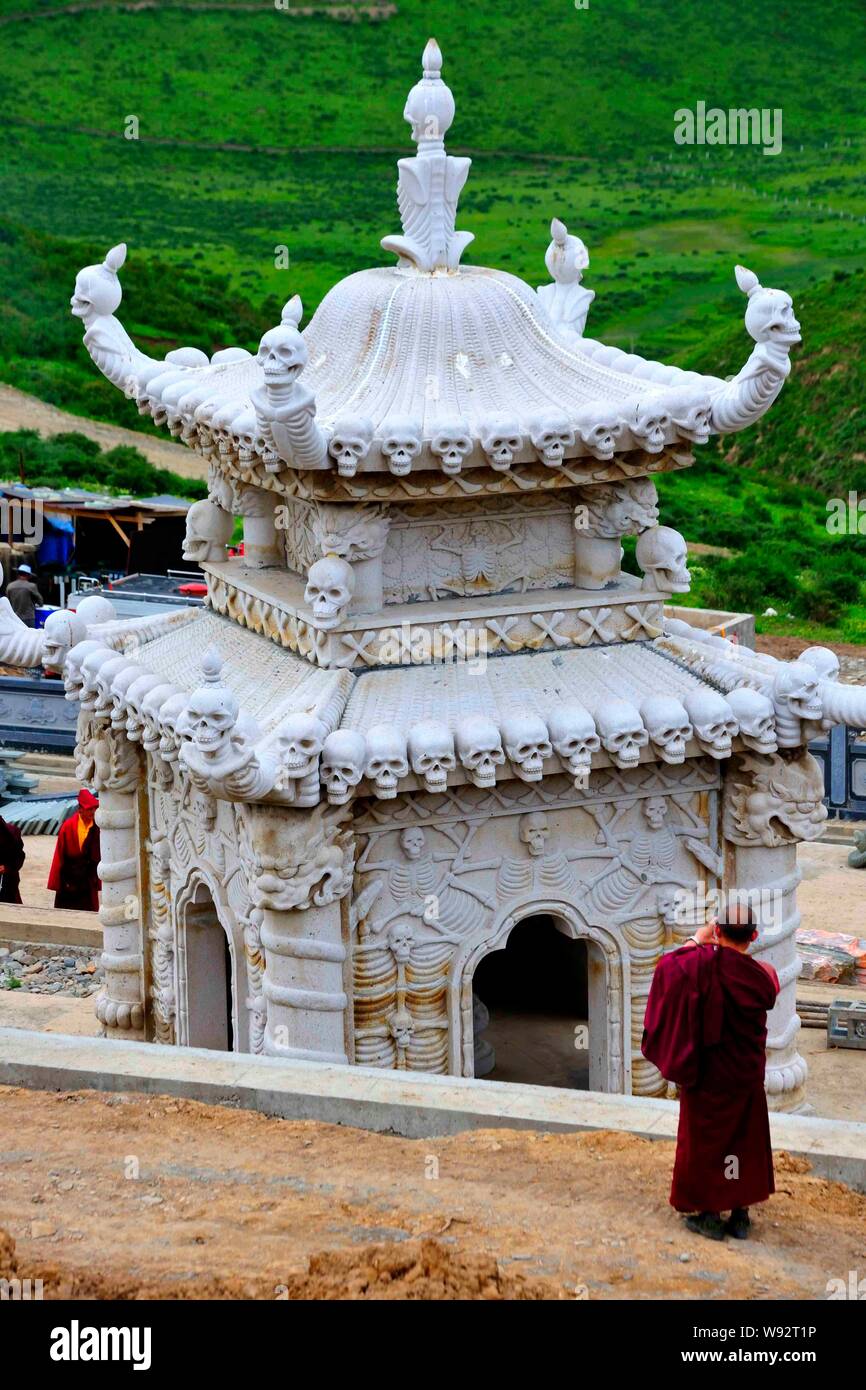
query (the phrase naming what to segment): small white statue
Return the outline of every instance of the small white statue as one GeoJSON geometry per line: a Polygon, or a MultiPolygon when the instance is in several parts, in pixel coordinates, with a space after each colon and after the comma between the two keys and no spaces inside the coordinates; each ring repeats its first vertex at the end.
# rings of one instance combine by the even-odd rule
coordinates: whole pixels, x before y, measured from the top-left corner
{"type": "Polygon", "coordinates": [[[193,503],[187,514],[183,554],[184,560],[200,564],[204,562],[217,562],[226,559],[226,547],[231,539],[234,524],[232,517],[213,502],[206,499],[193,503]]]}
{"type": "Polygon", "coordinates": [[[537,293],[543,308],[554,325],[578,337],[583,337],[587,317],[595,292],[581,285],[583,271],[589,266],[589,254],[583,241],[578,237],[569,234],[566,225],[555,217],[551,223],[552,240],[545,256],[545,263],[554,283],[539,287],[537,293]]]}

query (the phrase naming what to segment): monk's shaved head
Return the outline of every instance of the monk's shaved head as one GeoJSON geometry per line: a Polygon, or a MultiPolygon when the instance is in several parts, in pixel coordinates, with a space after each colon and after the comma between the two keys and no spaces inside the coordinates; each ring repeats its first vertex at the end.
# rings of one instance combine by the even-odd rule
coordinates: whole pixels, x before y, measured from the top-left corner
{"type": "Polygon", "coordinates": [[[756,932],[756,925],[753,912],[748,904],[742,903],[730,902],[724,911],[720,913],[716,923],[720,935],[735,945],[742,946],[749,943],[756,932]]]}

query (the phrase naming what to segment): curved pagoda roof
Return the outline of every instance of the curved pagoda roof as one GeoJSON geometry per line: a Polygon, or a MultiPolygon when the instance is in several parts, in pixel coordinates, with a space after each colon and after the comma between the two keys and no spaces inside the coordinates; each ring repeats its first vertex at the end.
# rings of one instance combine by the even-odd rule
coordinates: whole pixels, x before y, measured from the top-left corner
{"type": "Polygon", "coordinates": [[[303,333],[298,297],[286,304],[281,324],[265,334],[256,357],[237,347],[207,356],[196,348],[177,349],[160,362],[138,351],[113,314],[122,298],[117,273],[125,258],[126,246],[114,247],[103,264],[80,272],[71,306],[85,324],[85,343],[101,371],[138,400],[141,409],[193,447],[218,450],[230,462],[276,474],[290,468],[399,473],[434,468],[453,474],[465,467],[491,466],[505,472],[512,462],[540,461],[552,468],[585,456],[604,460],[634,449],[655,454],[672,445],[702,443],[713,433],[742,428],[760,416],[777,395],[789,370],[788,351],[800,335],[789,295],[762,287],[752,273],[737,266],[737,283],[748,296],[746,327],[758,345],[743,370],[730,382],[651,361],[581,335],[582,319],[563,312],[562,305],[592,298],[578,283],[587,258],[583,244],[555,219],[546,260],[554,281],[538,291],[506,272],[459,264],[473,234],[456,229],[458,200],[472,161],[446,154],[444,139],[454,117],[454,98],[441,77],[442,55],[432,39],[423,53],[423,77],[411,91],[404,110],[418,152],[399,161],[398,202],[403,232],[383,238],[382,248],[397,255],[397,264],[353,273],[330,289],[303,333]]]}

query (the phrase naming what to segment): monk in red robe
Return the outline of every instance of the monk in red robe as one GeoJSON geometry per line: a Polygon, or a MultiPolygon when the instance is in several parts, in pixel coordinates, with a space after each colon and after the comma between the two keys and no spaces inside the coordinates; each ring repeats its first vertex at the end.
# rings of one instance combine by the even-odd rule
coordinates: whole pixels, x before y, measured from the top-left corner
{"type": "Polygon", "coordinates": [[[764,1084],[768,1009],[773,1008],[780,986],[775,970],[746,954],[758,934],[749,908],[730,906],[722,919],[703,927],[681,948],[663,957],[656,969],[648,1000],[641,1051],[667,1079],[680,1086],[680,1108],[677,1144],[670,1203],[678,1212],[687,1213],[686,1226],[700,1234],[720,1241],[726,1233],[744,1240],[750,1230],[749,1206],[767,1199],[775,1190],[768,1113],[764,1084]]]}
{"type": "Polygon", "coordinates": [[[8,823],[0,816],[0,902],[21,903],[20,888],[20,871],[25,859],[25,854],[21,832],[16,825],[8,823]]]}
{"type": "Polygon", "coordinates": [[[58,836],[47,886],[55,891],[55,907],[88,911],[97,911],[99,907],[99,893],[101,886],[98,874],[100,855],[100,835],[94,819],[99,803],[96,797],[85,788],[78,794],[78,809],[62,824],[58,836]]]}

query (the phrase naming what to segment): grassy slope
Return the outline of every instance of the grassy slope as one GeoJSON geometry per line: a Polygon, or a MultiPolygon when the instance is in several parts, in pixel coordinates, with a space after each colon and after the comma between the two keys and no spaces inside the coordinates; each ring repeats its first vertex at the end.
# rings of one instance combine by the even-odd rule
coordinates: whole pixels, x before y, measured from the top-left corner
{"type": "Polygon", "coordinates": [[[851,60],[864,35],[858,0],[829,0],[818,7],[791,0],[770,9],[739,0],[697,6],[686,0],[615,0],[577,12],[563,0],[535,0],[530,6],[401,0],[397,17],[379,25],[290,17],[264,4],[252,14],[105,11],[3,25],[4,13],[55,8],[38,0],[0,0],[0,109],[6,111],[0,233],[0,377],[81,413],[142,427],[134,408],[94,373],[66,307],[75,270],[121,238],[131,243],[122,314],[129,329],[158,353],[185,340],[211,351],[234,341],[252,348],[290,293],[300,291],[309,313],[337,278],[383,259],[378,237],[396,229],[394,158],[411,150],[399,110],[430,29],[439,37],[459,109],[449,146],[472,151],[475,165],[461,203],[460,225],[477,233],[466,259],[496,265],[539,284],[550,214],[559,213],[586,237],[593,259],[586,281],[597,290],[589,331],[611,342],[724,374],[740,367],[749,349],[731,269],[738,260],[795,293],[806,340],[781,400],[759,428],[701,453],[700,467],[663,484],[664,507],[692,539],[758,546],[750,567],[767,580],[760,592],[743,593],[742,567],[709,560],[696,567],[696,598],[794,611],[786,575],[794,574],[827,632],[860,632],[859,541],[840,537],[831,551],[823,524],[825,494],[866,486],[856,377],[862,374],[862,279],[832,279],[866,264],[863,182],[866,144],[862,65],[851,60]],[[702,99],[708,104],[783,107],[785,151],[773,160],[754,148],[683,149],[672,144],[673,111],[702,99]],[[810,566],[815,552],[825,581],[850,596],[829,604],[810,566]],[[819,492],[786,493],[773,474],[812,484],[819,492]],[[129,114],[140,118],[141,140],[120,138],[129,114]],[[290,271],[274,269],[274,247],[289,247],[290,271]],[[841,553],[851,554],[847,582],[833,580],[841,553]]]}

